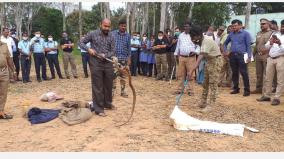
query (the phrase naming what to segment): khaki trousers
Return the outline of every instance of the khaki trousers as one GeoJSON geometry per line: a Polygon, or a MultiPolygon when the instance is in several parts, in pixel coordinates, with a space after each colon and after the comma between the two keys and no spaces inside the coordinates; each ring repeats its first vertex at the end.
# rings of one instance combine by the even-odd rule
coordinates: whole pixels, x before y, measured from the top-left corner
{"type": "Polygon", "coordinates": [[[265,83],[265,91],[264,96],[270,97],[271,96],[272,88],[272,84],[274,76],[274,75],[277,71],[277,85],[276,92],[274,98],[275,99],[279,99],[282,94],[284,90],[284,56],[282,56],[275,59],[270,58],[272,57],[267,58],[266,74],[265,83]]]}
{"type": "Polygon", "coordinates": [[[157,77],[160,78],[164,78],[162,77],[168,78],[167,63],[167,54],[157,54],[155,55],[156,61],[157,73],[157,77]]]}
{"type": "MultiPolygon", "coordinates": [[[[196,56],[189,57],[185,57],[179,56],[179,63],[178,72],[180,73],[180,77],[181,81],[179,86],[178,89],[179,90],[183,89],[184,85],[184,81],[186,80],[186,77],[190,72],[193,68],[195,64],[196,60],[196,56]]],[[[193,75],[191,79],[189,80],[191,81],[195,79],[195,73],[193,73],[193,75]]],[[[192,89],[192,86],[194,82],[188,82],[192,84],[188,85],[191,86],[187,89],[192,89]]]]}
{"type": "Polygon", "coordinates": [[[9,81],[9,71],[7,67],[6,69],[2,71],[2,68],[0,68],[0,111],[4,111],[5,103],[6,105],[7,96],[9,81]]]}
{"type": "Polygon", "coordinates": [[[70,75],[68,69],[68,63],[70,63],[71,67],[71,69],[73,76],[78,76],[77,73],[76,65],[74,55],[73,57],[72,53],[67,52],[63,52],[63,59],[64,69],[66,77],[70,77],[70,75]]]}

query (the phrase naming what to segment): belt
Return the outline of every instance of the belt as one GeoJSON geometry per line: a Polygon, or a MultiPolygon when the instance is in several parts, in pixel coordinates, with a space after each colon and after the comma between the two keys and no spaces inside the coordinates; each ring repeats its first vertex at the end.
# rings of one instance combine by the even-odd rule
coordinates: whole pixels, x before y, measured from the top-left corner
{"type": "Polygon", "coordinates": [[[185,58],[196,56],[195,55],[195,54],[191,54],[187,55],[178,55],[185,58]]]}

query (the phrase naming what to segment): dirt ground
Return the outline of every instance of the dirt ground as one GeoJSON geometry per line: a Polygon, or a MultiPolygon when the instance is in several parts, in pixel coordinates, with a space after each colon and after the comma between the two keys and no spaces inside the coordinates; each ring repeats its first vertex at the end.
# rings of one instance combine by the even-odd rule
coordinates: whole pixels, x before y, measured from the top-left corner
{"type": "MultiPolygon", "coordinates": [[[[192,131],[178,131],[174,129],[169,118],[175,104],[175,95],[171,95],[176,88],[177,82],[175,81],[170,85],[166,82],[140,76],[133,78],[133,83],[137,93],[137,102],[134,116],[132,121],[128,124],[119,128],[114,126],[118,122],[126,120],[131,111],[132,97],[130,89],[128,87],[129,98],[118,97],[119,91],[117,91],[114,103],[118,109],[106,111],[107,117],[99,117],[95,115],[88,121],[79,125],[72,126],[68,126],[59,119],[43,124],[35,125],[31,125],[28,120],[22,117],[23,107],[23,103],[27,101],[31,102],[31,106],[43,108],[56,108],[60,105],[62,101],[58,101],[55,103],[46,103],[39,100],[40,95],[48,91],[52,90],[64,96],[65,100],[72,100],[89,101],[91,98],[91,85],[90,78],[86,79],[83,76],[81,66],[79,66],[80,79],[60,80],[58,79],[46,82],[38,83],[35,79],[34,68],[32,68],[32,78],[33,82],[28,84],[18,83],[10,85],[6,110],[14,115],[14,119],[9,121],[0,121],[0,151],[92,151],[139,151],[179,152],[222,151],[284,151],[284,104],[273,108],[269,103],[259,103],[255,100],[261,95],[252,95],[249,97],[243,97],[242,94],[234,95],[229,94],[230,88],[221,88],[217,106],[213,110],[206,114],[199,113],[197,105],[202,87],[198,85],[194,86],[195,95],[191,96],[184,95],[180,105],[182,110],[192,116],[202,120],[208,120],[227,123],[242,123],[260,130],[260,133],[254,133],[245,131],[244,137],[238,137],[223,135],[217,135],[192,131]]],[[[255,86],[254,69],[250,67],[250,77],[251,89],[253,90],[255,86]]]]}

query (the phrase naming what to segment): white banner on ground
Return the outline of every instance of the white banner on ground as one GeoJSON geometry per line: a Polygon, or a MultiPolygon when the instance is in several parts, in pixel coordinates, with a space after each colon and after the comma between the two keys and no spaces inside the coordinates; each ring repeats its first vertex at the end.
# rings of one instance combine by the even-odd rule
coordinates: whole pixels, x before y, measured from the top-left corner
{"type": "Polygon", "coordinates": [[[202,121],[192,117],[187,114],[179,109],[176,105],[173,111],[170,116],[170,117],[174,122],[174,127],[178,130],[192,130],[210,133],[219,134],[224,134],[243,137],[244,127],[252,132],[259,132],[258,130],[253,128],[247,127],[245,125],[241,124],[230,124],[220,123],[208,121],[202,121]]]}

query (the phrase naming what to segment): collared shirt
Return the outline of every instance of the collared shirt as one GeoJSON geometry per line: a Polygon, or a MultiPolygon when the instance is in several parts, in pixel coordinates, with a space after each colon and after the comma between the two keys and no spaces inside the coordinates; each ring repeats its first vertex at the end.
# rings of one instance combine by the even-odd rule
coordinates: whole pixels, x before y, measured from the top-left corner
{"type": "Polygon", "coordinates": [[[218,45],[217,45],[215,41],[210,38],[204,36],[204,38],[201,45],[200,50],[201,53],[205,53],[205,55],[206,53],[205,58],[210,57],[214,57],[220,55],[221,55],[220,49],[218,45]]]}
{"type": "Polygon", "coordinates": [[[10,55],[7,44],[0,41],[0,68],[8,66],[7,65],[7,57],[10,57],[10,55]]]}
{"type": "Polygon", "coordinates": [[[101,29],[97,29],[97,30],[90,32],[81,40],[80,41],[80,47],[86,50],[88,50],[88,48],[86,44],[90,42],[91,44],[91,48],[95,50],[97,54],[105,54],[105,57],[109,58],[113,56],[115,56],[115,41],[110,31],[108,34],[109,35],[104,35],[104,33],[102,33],[101,29]]]}
{"type": "MultiPolygon", "coordinates": [[[[229,34],[225,33],[224,32],[221,36],[220,42],[221,48],[223,46],[229,34]]],[[[231,52],[231,44],[230,42],[227,46],[227,51],[231,52]]]]}
{"type": "Polygon", "coordinates": [[[280,47],[279,45],[275,43],[272,45],[270,45],[270,41],[268,41],[265,45],[266,48],[270,48],[269,55],[269,56],[274,57],[283,56],[284,54],[284,34],[282,34],[279,32],[274,34],[274,36],[275,34],[280,41],[281,43],[280,47]]]}
{"type": "Polygon", "coordinates": [[[1,42],[6,43],[7,44],[10,56],[11,57],[13,57],[13,53],[12,46],[14,45],[14,41],[13,41],[12,37],[7,37],[7,38],[2,35],[1,38],[1,42]]]}
{"type": "MultiPolygon", "coordinates": [[[[46,42],[45,43],[45,48],[57,48],[58,47],[58,43],[55,41],[48,41],[46,42]]],[[[57,51],[55,50],[51,51],[50,51],[46,54],[57,54],[57,51]]]]}
{"type": "Polygon", "coordinates": [[[21,50],[22,54],[29,55],[30,53],[30,48],[31,44],[30,41],[26,40],[25,42],[25,40],[21,40],[18,44],[18,48],[21,50]]]}
{"type": "Polygon", "coordinates": [[[250,34],[246,31],[242,29],[238,32],[231,32],[228,36],[225,42],[224,43],[224,49],[225,53],[227,50],[227,46],[231,41],[231,52],[236,52],[246,54],[244,53],[248,53],[248,57],[250,57],[252,56],[251,47],[251,38],[250,34]]]}
{"type": "MultiPolygon", "coordinates": [[[[81,53],[87,53],[88,51],[84,49],[79,46],[79,42],[78,45],[78,49],[79,49],[81,53]]],[[[88,48],[91,48],[91,46],[90,42],[86,44],[88,48]]]]}
{"type": "Polygon", "coordinates": [[[187,34],[184,32],[180,34],[178,40],[176,48],[174,55],[179,55],[188,56],[191,52],[195,52],[196,45],[195,47],[195,45],[191,40],[190,34],[187,34]]]}
{"type": "Polygon", "coordinates": [[[44,39],[40,37],[41,38],[33,37],[31,40],[31,45],[33,53],[44,53],[44,49],[45,45],[44,39]]]}
{"type": "Polygon", "coordinates": [[[118,30],[116,30],[112,32],[112,34],[114,37],[115,41],[115,45],[116,55],[119,61],[120,60],[127,60],[128,58],[131,54],[131,40],[130,42],[131,37],[130,37],[129,33],[125,32],[126,33],[122,33],[118,30]]]}
{"type": "MultiPolygon", "coordinates": [[[[137,45],[141,46],[141,44],[140,40],[132,38],[131,39],[131,45],[137,45]]],[[[131,51],[138,51],[138,48],[131,47],[131,51]]]]}
{"type": "MultiPolygon", "coordinates": [[[[154,46],[161,45],[167,45],[168,47],[169,43],[169,42],[167,38],[166,37],[162,37],[164,38],[160,40],[161,39],[156,39],[154,42],[154,46]]],[[[163,48],[159,49],[155,49],[154,52],[158,54],[163,54],[168,52],[167,49],[168,48],[163,48]]]]}

